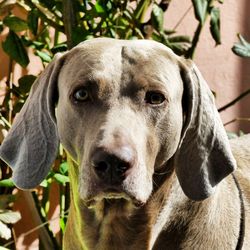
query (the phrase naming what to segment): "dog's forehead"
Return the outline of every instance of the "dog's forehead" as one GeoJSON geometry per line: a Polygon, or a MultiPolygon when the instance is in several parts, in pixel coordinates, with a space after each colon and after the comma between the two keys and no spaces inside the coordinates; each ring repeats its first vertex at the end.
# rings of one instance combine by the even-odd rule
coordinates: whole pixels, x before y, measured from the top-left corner
{"type": "Polygon", "coordinates": [[[132,41],[101,38],[83,42],[68,53],[63,68],[62,73],[60,73],[60,79],[63,79],[63,85],[68,84],[79,84],[89,79],[94,80],[99,79],[110,84],[121,84],[121,79],[125,78],[142,78],[147,79],[159,78],[157,80],[169,78],[173,79],[178,77],[178,58],[170,49],[159,43],[147,40],[140,40],[132,41]]]}

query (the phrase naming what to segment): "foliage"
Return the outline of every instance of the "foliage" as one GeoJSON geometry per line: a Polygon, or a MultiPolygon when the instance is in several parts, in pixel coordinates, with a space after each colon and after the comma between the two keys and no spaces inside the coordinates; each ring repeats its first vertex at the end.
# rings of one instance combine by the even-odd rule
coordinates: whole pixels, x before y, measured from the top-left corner
{"type": "Polygon", "coordinates": [[[14,201],[15,200],[15,196],[10,194],[8,195],[3,194],[1,195],[0,196],[0,238],[2,238],[6,240],[9,240],[11,237],[11,231],[9,227],[6,225],[11,224],[13,224],[20,220],[21,216],[19,212],[14,212],[8,208],[10,203],[14,201]]]}
{"type": "MultiPolygon", "coordinates": [[[[102,36],[123,39],[152,39],[161,42],[171,48],[178,54],[186,57],[193,58],[205,22],[210,19],[210,30],[216,44],[220,44],[220,15],[219,8],[214,5],[223,2],[218,0],[193,0],[189,2],[193,6],[195,18],[198,22],[192,38],[178,33],[174,30],[165,29],[164,16],[172,0],[155,1],[151,0],[98,0],[94,1],[88,0],[1,0],[0,5],[0,34],[7,34],[5,39],[2,43],[2,48],[9,57],[9,72],[7,78],[4,100],[0,107],[0,129],[6,133],[10,127],[14,117],[20,110],[27,97],[31,87],[37,76],[32,75],[24,75],[17,82],[13,82],[13,66],[15,62],[25,68],[29,65],[31,53],[38,57],[44,67],[49,63],[57,52],[62,52],[87,39],[102,36]]],[[[60,207],[60,218],[61,236],[64,232],[69,201],[68,182],[68,168],[64,151],[60,147],[60,152],[49,175],[41,184],[40,188],[32,192],[38,214],[55,249],[59,249],[61,244],[52,233],[47,222],[50,205],[49,196],[51,192],[52,184],[58,183],[60,192],[58,203],[60,207]]],[[[9,168],[1,162],[2,175],[3,179],[0,183],[0,193],[10,195],[14,189],[9,168]]],[[[179,16],[181,22],[184,16],[179,16]]]]}
{"type": "Polygon", "coordinates": [[[250,43],[249,43],[239,34],[238,33],[239,43],[237,43],[233,46],[232,51],[237,55],[241,57],[250,57],[250,43]]]}

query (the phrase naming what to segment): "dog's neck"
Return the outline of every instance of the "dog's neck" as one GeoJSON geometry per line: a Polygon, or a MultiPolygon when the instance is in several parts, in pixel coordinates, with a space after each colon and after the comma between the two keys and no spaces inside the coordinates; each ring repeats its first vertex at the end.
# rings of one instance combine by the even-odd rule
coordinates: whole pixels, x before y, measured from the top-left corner
{"type": "MultiPolygon", "coordinates": [[[[220,232],[211,228],[222,224],[226,227],[225,223],[227,214],[227,202],[233,202],[224,197],[222,203],[216,201],[221,200],[219,189],[216,195],[202,202],[194,202],[189,200],[183,193],[180,187],[174,171],[157,176],[166,181],[157,180],[158,185],[155,191],[146,204],[142,207],[136,208],[126,200],[117,200],[110,201],[104,200],[93,208],[88,208],[80,198],[78,188],[78,166],[71,161],[70,168],[71,190],[71,205],[64,240],[64,249],[85,249],[108,250],[112,245],[112,249],[136,249],[140,250],[161,249],[175,249],[179,247],[182,241],[185,242],[188,237],[194,245],[197,243],[195,238],[191,239],[194,235],[201,233],[200,228],[203,227],[202,234],[204,235],[198,238],[202,240],[207,240],[206,235],[211,234],[211,230],[215,232],[220,232]],[[205,214],[209,214],[207,220],[211,224],[199,225],[193,224],[193,219],[205,214]],[[202,210],[207,210],[204,214],[202,210]],[[225,214],[224,218],[221,214],[225,214]],[[220,219],[219,225],[218,218],[220,219]],[[225,203],[224,205],[219,205],[225,203]]],[[[220,237],[232,237],[229,235],[237,235],[238,221],[233,222],[236,226],[227,229],[227,233],[225,233],[220,237]],[[231,228],[236,228],[236,232],[230,232],[231,228]]],[[[235,210],[230,213],[237,213],[239,209],[236,203],[235,210]]],[[[216,243],[207,242],[208,246],[217,246],[216,243]]],[[[233,243],[238,240],[236,238],[230,239],[233,243]]],[[[219,238],[217,235],[213,237],[219,238]]]]}

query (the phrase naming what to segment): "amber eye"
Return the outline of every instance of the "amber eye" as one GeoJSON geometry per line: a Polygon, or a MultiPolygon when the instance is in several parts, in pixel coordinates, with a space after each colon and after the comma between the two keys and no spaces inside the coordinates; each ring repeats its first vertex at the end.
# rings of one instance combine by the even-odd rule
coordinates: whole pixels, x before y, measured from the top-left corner
{"type": "Polygon", "coordinates": [[[146,95],[145,99],[146,103],[148,103],[154,105],[158,105],[162,103],[166,100],[165,96],[162,93],[151,91],[147,92],[146,95]]]}
{"type": "Polygon", "coordinates": [[[75,101],[79,102],[83,102],[88,100],[89,99],[89,95],[88,90],[84,88],[79,88],[81,89],[77,89],[73,94],[73,97],[75,101]]]}

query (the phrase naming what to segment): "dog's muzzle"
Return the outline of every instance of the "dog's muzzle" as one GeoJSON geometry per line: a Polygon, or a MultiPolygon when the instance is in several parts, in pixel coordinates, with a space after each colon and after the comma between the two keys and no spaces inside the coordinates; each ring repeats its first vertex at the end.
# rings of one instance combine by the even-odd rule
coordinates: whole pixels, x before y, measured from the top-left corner
{"type": "Polygon", "coordinates": [[[113,153],[108,153],[105,149],[101,148],[98,148],[93,155],[92,159],[93,165],[92,165],[97,178],[106,185],[111,186],[121,185],[122,183],[128,175],[133,163],[129,160],[118,156],[113,153]]]}

